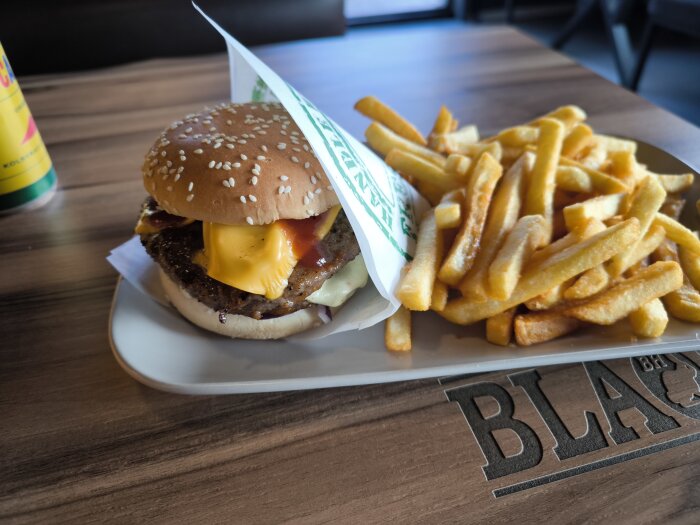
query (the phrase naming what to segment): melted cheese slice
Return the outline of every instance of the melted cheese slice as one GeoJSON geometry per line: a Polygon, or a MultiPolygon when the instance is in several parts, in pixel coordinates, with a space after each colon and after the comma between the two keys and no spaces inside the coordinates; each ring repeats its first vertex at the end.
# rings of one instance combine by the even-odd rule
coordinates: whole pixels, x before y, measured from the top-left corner
{"type": "MultiPolygon", "coordinates": [[[[288,284],[288,280],[298,261],[293,249],[294,231],[294,221],[280,221],[267,225],[228,225],[203,222],[204,251],[195,256],[194,262],[205,267],[209,276],[219,281],[241,290],[264,296],[269,299],[280,298],[288,284]]],[[[340,210],[340,206],[336,206],[326,212],[316,226],[314,234],[317,239],[322,239],[330,230],[340,210]]]]}
{"type": "Polygon", "coordinates": [[[338,307],[345,303],[357,290],[363,287],[367,284],[368,274],[362,255],[358,255],[357,257],[348,263],[332,277],[323,283],[321,287],[306,298],[307,301],[317,304],[324,305],[331,307],[338,307]]]}
{"type": "Polygon", "coordinates": [[[207,267],[207,274],[214,279],[244,291],[262,295],[269,299],[276,299],[282,295],[297,261],[292,249],[292,245],[284,228],[278,223],[257,226],[243,225],[226,225],[203,222],[204,258],[198,256],[194,261],[207,267]]]}

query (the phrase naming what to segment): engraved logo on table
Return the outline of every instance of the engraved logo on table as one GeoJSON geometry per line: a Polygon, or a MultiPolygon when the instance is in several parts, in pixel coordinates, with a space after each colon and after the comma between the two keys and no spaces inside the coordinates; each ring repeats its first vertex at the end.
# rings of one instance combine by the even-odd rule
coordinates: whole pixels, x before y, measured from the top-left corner
{"type": "Polygon", "coordinates": [[[481,468],[494,497],[501,497],[572,477],[689,443],[700,439],[700,353],[690,352],[681,354],[654,355],[604,362],[590,362],[564,368],[519,371],[488,381],[476,382],[445,390],[447,398],[459,406],[486,461],[481,468]]]}

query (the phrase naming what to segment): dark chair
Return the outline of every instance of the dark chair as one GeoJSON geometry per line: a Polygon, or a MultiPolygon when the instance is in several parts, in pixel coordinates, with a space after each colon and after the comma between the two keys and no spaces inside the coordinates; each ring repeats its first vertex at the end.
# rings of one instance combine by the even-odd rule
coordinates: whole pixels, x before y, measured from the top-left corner
{"type": "Polygon", "coordinates": [[[700,0],[650,0],[648,7],[648,16],[642,40],[640,51],[628,85],[630,89],[636,91],[648,57],[654,38],[660,29],[664,29],[685,34],[692,37],[700,38],[700,0]]]}
{"type": "MultiPolygon", "coordinates": [[[[195,10],[189,0],[74,0],[70,2],[57,2],[53,0],[24,0],[3,6],[2,43],[17,74],[46,73],[102,67],[151,58],[202,54],[225,51],[224,41],[195,10]]],[[[227,30],[246,45],[250,45],[342,34],[345,28],[342,0],[199,0],[198,4],[227,30]]]]}
{"type": "Polygon", "coordinates": [[[612,47],[614,59],[621,83],[625,86],[628,82],[634,62],[634,57],[627,26],[627,22],[634,8],[640,4],[640,0],[578,0],[575,12],[552,43],[552,47],[560,50],[573,35],[589,18],[597,9],[602,14],[604,26],[612,47]]]}

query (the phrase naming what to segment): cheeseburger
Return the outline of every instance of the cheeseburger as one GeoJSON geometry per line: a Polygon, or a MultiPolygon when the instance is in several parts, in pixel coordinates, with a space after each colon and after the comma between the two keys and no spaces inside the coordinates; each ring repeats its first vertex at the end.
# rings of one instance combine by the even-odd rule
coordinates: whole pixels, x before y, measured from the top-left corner
{"type": "Polygon", "coordinates": [[[367,283],[367,274],[355,235],[337,197],[307,140],[281,104],[224,104],[175,122],[165,130],[150,150],[143,165],[143,182],[150,196],[144,201],[136,229],[146,250],[159,265],[161,282],[171,303],[185,318],[205,329],[232,337],[266,339],[286,337],[322,323],[356,291],[367,283]]]}

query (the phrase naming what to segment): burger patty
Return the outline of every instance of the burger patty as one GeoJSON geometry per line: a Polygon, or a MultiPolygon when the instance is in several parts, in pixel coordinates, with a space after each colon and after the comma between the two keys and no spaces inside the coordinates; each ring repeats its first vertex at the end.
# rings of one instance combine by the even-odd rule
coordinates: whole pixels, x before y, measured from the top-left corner
{"type": "Polygon", "coordinates": [[[297,265],[288,279],[288,285],[281,297],[271,300],[262,295],[250,293],[230,286],[209,277],[204,268],[192,262],[193,256],[203,248],[202,223],[198,221],[182,227],[164,229],[156,233],[141,234],[141,240],[148,253],[161,267],[169,277],[187,291],[190,295],[210,308],[223,314],[220,318],[225,319],[225,314],[237,314],[259,319],[285,315],[312,306],[305,298],[321,287],[323,283],[359,254],[360,249],[353,231],[345,214],[341,209],[330,231],[320,242],[319,251],[325,255],[325,264],[320,267],[309,267],[297,265]]]}

